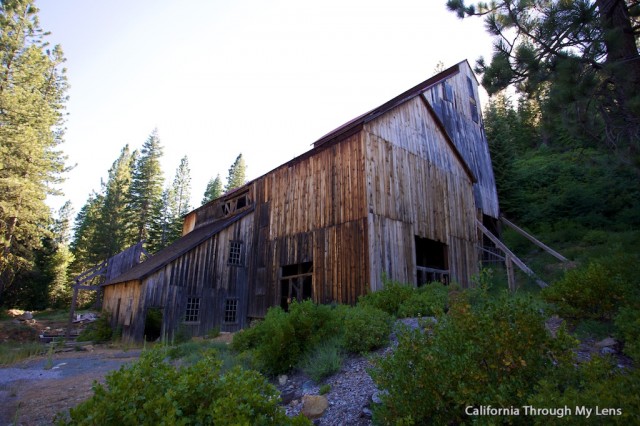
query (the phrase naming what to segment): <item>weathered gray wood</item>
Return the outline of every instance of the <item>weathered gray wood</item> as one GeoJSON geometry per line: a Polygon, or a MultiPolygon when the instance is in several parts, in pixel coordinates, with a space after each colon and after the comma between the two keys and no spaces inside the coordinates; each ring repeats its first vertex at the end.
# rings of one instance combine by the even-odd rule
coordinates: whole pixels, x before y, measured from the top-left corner
{"type": "Polygon", "coordinates": [[[506,256],[510,258],[513,263],[525,273],[536,280],[536,283],[541,287],[546,287],[549,285],[538,278],[536,274],[522,261],[501,241],[494,235],[478,220],[476,220],[476,226],[500,249],[505,252],[506,256]]]}
{"type": "Polygon", "coordinates": [[[503,223],[510,227],[515,231],[529,240],[533,243],[547,252],[559,260],[563,262],[568,262],[568,259],[563,256],[540,241],[507,219],[503,216],[499,217],[503,223]]]}

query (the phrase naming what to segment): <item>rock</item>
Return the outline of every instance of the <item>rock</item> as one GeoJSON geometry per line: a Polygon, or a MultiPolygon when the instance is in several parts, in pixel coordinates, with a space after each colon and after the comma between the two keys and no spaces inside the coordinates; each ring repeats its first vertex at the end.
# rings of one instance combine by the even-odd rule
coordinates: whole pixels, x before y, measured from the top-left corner
{"type": "Polygon", "coordinates": [[[297,395],[295,390],[289,390],[281,392],[281,404],[286,405],[295,400],[297,395]]]}
{"type": "Polygon", "coordinates": [[[596,343],[595,342],[595,346],[599,348],[611,347],[616,346],[618,342],[614,339],[610,337],[608,337],[596,343]]]}
{"type": "Polygon", "coordinates": [[[381,404],[382,402],[382,401],[380,397],[378,392],[376,392],[371,395],[371,402],[375,404],[381,404]]]}
{"type": "Polygon", "coordinates": [[[286,383],[288,379],[288,376],[286,375],[281,375],[279,376],[278,377],[278,382],[280,386],[284,386],[286,383]]]}
{"type": "Polygon", "coordinates": [[[373,418],[372,417],[372,411],[368,408],[364,407],[362,410],[361,415],[361,417],[369,419],[373,418]]]}
{"type": "Polygon", "coordinates": [[[601,354],[605,355],[608,354],[614,354],[617,352],[611,347],[607,346],[605,347],[604,347],[600,350],[601,354]]]}
{"type": "Polygon", "coordinates": [[[329,406],[328,401],[326,397],[322,395],[304,395],[302,399],[302,410],[303,415],[312,420],[321,417],[329,406]]]}
{"type": "Polygon", "coordinates": [[[24,321],[28,320],[32,320],[33,318],[32,312],[26,311],[24,313],[19,316],[18,315],[18,319],[24,321]]]}
{"type": "Polygon", "coordinates": [[[313,381],[307,380],[309,381],[305,381],[302,386],[302,392],[305,393],[311,393],[314,387],[315,386],[313,381]]]}

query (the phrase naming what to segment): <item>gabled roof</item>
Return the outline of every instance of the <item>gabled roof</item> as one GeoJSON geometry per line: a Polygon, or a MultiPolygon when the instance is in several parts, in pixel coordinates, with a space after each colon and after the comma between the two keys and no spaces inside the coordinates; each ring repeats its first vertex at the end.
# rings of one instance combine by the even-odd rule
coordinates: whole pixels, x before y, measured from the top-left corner
{"type": "Polygon", "coordinates": [[[181,237],[171,244],[158,252],[145,261],[136,265],[128,271],[104,283],[103,286],[134,280],[140,280],[150,275],[185,253],[206,241],[213,236],[239,220],[255,209],[252,207],[234,216],[222,219],[197,229],[181,237]]]}

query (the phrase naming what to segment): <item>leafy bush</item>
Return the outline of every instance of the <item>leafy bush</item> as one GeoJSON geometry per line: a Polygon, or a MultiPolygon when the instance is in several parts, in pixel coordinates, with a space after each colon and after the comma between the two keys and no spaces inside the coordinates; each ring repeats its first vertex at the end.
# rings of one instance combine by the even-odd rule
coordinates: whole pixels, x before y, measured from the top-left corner
{"type": "Polygon", "coordinates": [[[354,353],[365,353],[377,348],[384,346],[388,341],[389,335],[391,331],[391,318],[389,314],[381,310],[367,305],[362,306],[357,306],[347,311],[344,320],[344,344],[347,351],[354,353]]]}
{"type": "Polygon", "coordinates": [[[113,331],[110,325],[110,315],[104,314],[95,321],[87,325],[85,329],[81,331],[76,340],[80,342],[84,341],[101,342],[105,342],[111,340],[113,331]]]}
{"type": "MultiPolygon", "coordinates": [[[[534,391],[537,380],[551,368],[554,362],[567,362],[572,355],[568,348],[574,342],[562,331],[555,340],[546,333],[543,316],[524,299],[504,296],[486,302],[480,310],[470,304],[466,294],[462,293],[453,298],[448,314],[440,317],[438,323],[427,323],[428,330],[413,330],[406,328],[398,333],[398,346],[391,356],[378,359],[371,375],[381,391],[382,405],[374,408],[374,420],[384,424],[457,424],[469,421],[465,413],[465,406],[489,405],[506,407],[521,406],[534,391]]],[[[491,424],[495,419],[486,418],[491,424]]]]}
{"type": "MultiPolygon", "coordinates": [[[[596,414],[594,410],[589,418],[577,415],[567,416],[562,419],[562,424],[577,425],[592,424],[596,425],[607,424],[615,424],[622,425],[637,424],[637,414],[640,410],[640,370],[625,371],[618,368],[612,363],[610,359],[596,356],[587,362],[576,365],[564,364],[553,370],[550,375],[539,382],[536,392],[528,399],[528,404],[537,407],[587,407],[593,409],[597,406],[601,412],[605,409],[621,410],[619,412],[605,417],[596,414]]],[[[534,424],[549,424],[549,418],[541,417],[532,417],[534,424]]]]}
{"type": "Polygon", "coordinates": [[[311,379],[317,382],[338,372],[341,368],[343,360],[343,356],[340,338],[334,338],[320,343],[312,348],[301,362],[300,367],[311,379]]]}
{"type": "Polygon", "coordinates": [[[398,310],[398,317],[403,318],[421,316],[434,316],[444,313],[447,308],[448,296],[449,288],[441,283],[434,282],[418,288],[411,296],[401,304],[398,310]]]}
{"type": "Polygon", "coordinates": [[[383,289],[378,291],[372,292],[360,297],[358,301],[358,305],[363,306],[369,306],[386,312],[391,315],[397,315],[400,307],[405,301],[412,297],[415,292],[415,288],[409,285],[403,284],[398,282],[390,281],[383,277],[383,289]]]}
{"type": "Polygon", "coordinates": [[[237,333],[234,337],[232,348],[238,352],[250,351],[257,367],[263,372],[270,374],[279,374],[289,371],[310,350],[320,342],[334,336],[340,336],[341,323],[340,319],[344,314],[344,309],[323,305],[318,305],[308,300],[300,303],[295,302],[290,305],[289,313],[285,312],[279,307],[270,308],[264,320],[255,326],[237,333]]]}
{"type": "Polygon", "coordinates": [[[618,331],[617,333],[617,337],[624,341],[623,351],[637,362],[640,362],[640,309],[629,307],[623,307],[619,312],[615,320],[615,325],[618,331]]]}
{"type": "Polygon", "coordinates": [[[59,415],[58,424],[81,425],[108,424],[130,425],[147,424],[208,424],[225,425],[248,424],[256,425],[289,424],[302,425],[311,423],[301,417],[289,419],[278,404],[278,391],[256,372],[236,367],[221,375],[221,363],[211,352],[194,365],[178,369],[163,361],[164,354],[162,350],[151,350],[143,353],[139,361],[128,368],[124,367],[107,375],[105,385],[95,384],[93,397],[70,410],[70,421],[59,415]]]}
{"type": "Polygon", "coordinates": [[[591,262],[587,267],[568,271],[563,279],[544,289],[541,294],[546,301],[555,305],[560,315],[565,318],[607,320],[613,319],[623,304],[636,303],[640,300],[637,295],[637,279],[635,272],[628,271],[629,263],[636,264],[637,260],[613,257],[599,262],[591,262]]]}

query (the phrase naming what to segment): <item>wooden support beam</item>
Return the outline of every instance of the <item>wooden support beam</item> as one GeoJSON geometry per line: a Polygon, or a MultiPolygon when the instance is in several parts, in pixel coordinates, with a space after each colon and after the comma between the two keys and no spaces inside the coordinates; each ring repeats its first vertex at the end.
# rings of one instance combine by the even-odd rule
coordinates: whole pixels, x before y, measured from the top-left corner
{"type": "Polygon", "coordinates": [[[568,262],[568,259],[538,240],[534,237],[507,219],[503,216],[500,216],[500,220],[515,231],[529,240],[534,244],[547,252],[559,260],[563,262],[568,262]]]}
{"type": "Polygon", "coordinates": [[[476,224],[479,229],[499,248],[505,253],[505,257],[507,257],[520,269],[529,276],[535,279],[537,284],[541,287],[546,287],[549,285],[538,278],[534,272],[522,261],[501,241],[486,228],[480,221],[476,219],[476,224]]]}

